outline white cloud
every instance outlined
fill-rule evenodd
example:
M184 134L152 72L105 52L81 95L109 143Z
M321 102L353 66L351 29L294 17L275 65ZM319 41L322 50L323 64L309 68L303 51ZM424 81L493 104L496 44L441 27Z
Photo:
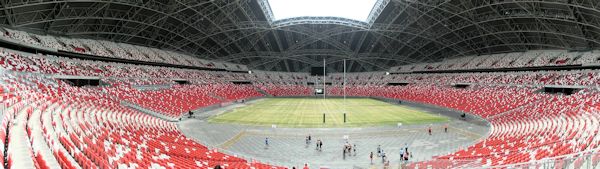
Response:
M378 0L267 0L274 16L274 20L278 20L299 17L337 17L349 19L366 22L368 19L370 13L377 1Z

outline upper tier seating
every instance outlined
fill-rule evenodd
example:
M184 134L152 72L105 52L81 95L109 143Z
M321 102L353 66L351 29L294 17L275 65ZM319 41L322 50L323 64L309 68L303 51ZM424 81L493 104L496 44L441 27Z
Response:
M37 55L6 50L0 48L0 67L10 70L37 73L60 75L87 76L105 77L134 78L159 78L188 79L201 79L205 82L223 81L230 80L239 80L244 77L245 73L227 73L208 71L204 71L147 66L139 66L130 64L110 63L104 62L62 58L49 55Z
M0 32L4 35L2 37L19 41L36 46L40 46L73 52L101 56L135 60L153 62L192 66L197 66L211 68L219 68L235 70L242 69L238 71L247 71L247 67L229 63L217 63L200 59L184 54L152 48L121 43L117 43L101 40L71 38L47 35L39 35L22 31L5 28L0 28ZM518 52L503 54L495 54L479 56L469 56L458 58L449 59L442 62L430 63L422 63L395 67L390 69L391 72L431 71L436 70L455 70L476 69L499 68L533 67L544 66L569 65L594 64L600 64L600 58L597 51L581 52L577 52L550 50L533 50L525 52Z
M109 57L113 57L113 56L110 51L103 46L97 41L88 39L78 39L81 43L89 48L95 55L100 56Z
M600 62L600 52L598 51L591 51L593 52L588 52L581 55L581 57L574 61L574 64L599 64Z
M588 86L600 86L600 72L595 70L589 70L587 71L549 71L527 72L514 72L474 73L439 74L406 74L390 75L389 81L394 82L421 83L435 83L440 84L463 83L490 84L526 85L565 85Z
M16 40L21 41L28 44L37 45L41 45L39 41L30 36L27 32L9 29L3 29L2 31L4 37Z
M42 46L46 46L47 47L56 49L61 50L68 51L68 50L64 45L59 42L58 41L54 36L45 35L35 35L35 36L40 42Z
M422 63L400 66L391 68L390 72L394 73L401 72L424 71L449 70L483 69L498 68L508 68L531 67L550 66L571 65L592 64L596 64L600 63L598 51L580 52L561 51L553 50L532 50L532 51L501 54L496 54L477 56L468 56L460 58L445 60L441 62L429 63Z
M99 55L95 52L97 51L93 51L78 40L64 37L59 37L58 40L65 44L65 45L69 51L74 52L91 55ZM100 53L99 51L98 53Z
M40 35L23 31L16 30L5 28L0 28L0 32L4 38L19 41L22 43L27 44L60 50L91 55L134 60L151 62L164 63L179 65L194 66L212 68L219 68L238 71L248 71L246 66L230 63L221 63L211 62L211 64L205 64L201 62L208 62L207 61L184 54L152 48L120 43L116 43L102 40L72 38L48 35Z

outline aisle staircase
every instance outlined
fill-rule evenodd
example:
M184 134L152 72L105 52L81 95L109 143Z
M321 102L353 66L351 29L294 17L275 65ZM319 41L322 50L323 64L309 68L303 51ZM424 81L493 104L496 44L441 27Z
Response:
M226 102L229 100L226 98L224 98L218 95L211 93L209 94L208 95L214 98L216 98L220 100L222 102Z
M260 93L267 97L272 97L272 95L267 92L263 90L258 87L254 86L255 89Z
M138 105L127 101L120 101L121 105L122 105L146 114L168 121L172 122L179 121L179 118L174 117L170 117L165 115L164 114L153 111Z

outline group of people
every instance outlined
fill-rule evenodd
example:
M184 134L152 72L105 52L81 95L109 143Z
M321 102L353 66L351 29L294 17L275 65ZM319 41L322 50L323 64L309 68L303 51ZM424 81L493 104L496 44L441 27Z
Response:
M400 161L408 161L410 156L411 157L413 156L411 155L413 154L409 153L408 149L408 145L409 144L405 143L405 147L400 149L400 153L399 151L400 157Z
M319 139L317 139L316 144L316 150L318 151L322 151L322 148L323 144L321 140ZM306 148L307 146L308 148L309 143L310 144L312 140L312 138L310 134L309 135L305 137Z
M381 149L381 145L378 145L377 150L377 156L380 157L381 157L383 165L384 164L385 169L389 168L389 160L388 160L386 155L382 148ZM374 156L373 152L371 152L369 158L370 156L371 164L373 164L373 160Z
M428 128L428 134L431 135L432 135L432 129L431 124ZM444 133L447 133L448 131L448 124L445 124L444 127Z
M377 157L381 157L382 161L382 163L386 163L384 162L388 159L385 158L387 158L385 153L383 149L382 150L381 145L378 145L377 150ZM371 164L372 162L372 158L373 158L371 154Z
M347 158L346 157L346 155L351 156L356 156L357 154L356 144L353 145L348 143L349 142L346 142L343 147L343 159Z
M345 159L347 155L348 156L356 156L357 154L357 149L356 144L350 144L346 138L346 142L343 146L343 159ZM409 144L405 143L404 147L400 149L399 153L400 157L400 161L408 161L412 156L412 152L411 154L408 150L408 145ZM377 147L377 157L381 157L382 162L384 166L388 166L389 164L389 160L386 153L385 153L383 147L382 149L380 144ZM323 142L319 139L317 139L316 144L316 150L318 151L322 151ZM311 142L312 138L310 135L306 136L305 140L307 147ZM371 164L373 164L374 155L375 155L372 151L369 156L370 160L371 160ZM265 139L265 143L266 149L269 145L269 140L267 136ZM447 132L447 126L448 125L444 126L444 132ZM431 134L431 127L429 127L429 134ZM306 165L305 168L307 167Z
M408 150L408 145L409 144L405 143L404 147L400 149L400 153L399 151L400 157L400 161L408 161L410 156L411 158L412 156L412 155ZM382 163L386 165L390 164L389 163L389 160L386 153L384 151L381 147L381 145L378 145L377 148L377 157L381 157ZM374 153L372 152L371 152L369 157L371 161L371 164L373 164Z
M322 151L322 148L323 144L321 140L319 138L316 142L316 150L321 151Z

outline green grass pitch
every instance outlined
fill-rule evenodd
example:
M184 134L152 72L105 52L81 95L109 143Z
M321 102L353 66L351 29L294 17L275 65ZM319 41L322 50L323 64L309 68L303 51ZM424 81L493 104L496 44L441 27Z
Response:
M285 127L344 127L363 126L396 125L397 123L408 124L423 124L449 121L446 117L440 116L425 112L421 110L405 106L388 103L374 99L364 98L347 98L344 104L343 98L330 98L326 99L318 98L266 98L255 102L249 105L228 111L224 113L210 118L208 122L221 123L233 123L264 126L270 126L273 124ZM343 113L347 112L347 122L343 123ZM326 114L326 123L323 123L323 113Z

